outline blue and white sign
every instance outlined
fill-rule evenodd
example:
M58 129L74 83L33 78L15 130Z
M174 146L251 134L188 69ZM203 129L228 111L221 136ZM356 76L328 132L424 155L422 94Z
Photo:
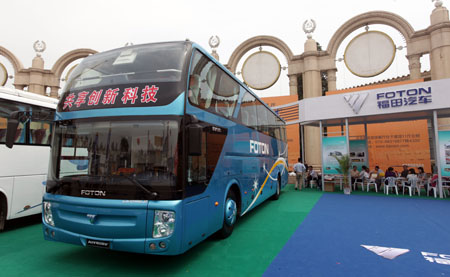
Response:
M429 86L425 87L412 88L405 90L397 90L393 91L381 92L376 94L377 98L377 105L379 109L383 109L394 108L404 106L408 106L424 104L432 103L432 88Z
M373 116L390 115L398 113L410 113L443 109L448 109L449 105L449 95L450 79L442 79L433 81L410 84L362 91L343 94L336 94L323 97L313 97L304 99L299 102L299 113L300 123L305 123L314 122L322 120L332 120L368 116Z

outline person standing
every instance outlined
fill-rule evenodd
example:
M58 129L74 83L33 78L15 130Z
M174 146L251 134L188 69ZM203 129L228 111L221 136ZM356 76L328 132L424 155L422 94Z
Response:
M301 158L298 158L298 162L295 164L294 164L293 168L296 175L296 181L295 188L297 191L297 187L301 190L303 186L304 182L304 172L306 171L306 167L304 165L301 161Z

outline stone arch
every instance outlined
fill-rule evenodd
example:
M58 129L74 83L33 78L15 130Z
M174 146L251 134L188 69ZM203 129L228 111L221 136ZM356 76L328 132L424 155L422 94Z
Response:
M51 70L54 74L58 81L59 80L60 80L62 74L65 68L72 62L78 59L86 57L91 54L95 54L98 52L97 51L90 49L76 49L69 52L68 52L59 58L54 65Z
M405 19L400 16L393 13L382 11L373 11L361 14L352 18L343 24L335 33L332 37L327 47L327 51L332 58L335 59L337 54L338 49L340 45L347 36L354 31L364 26L372 24L381 24L390 26L399 31L403 36L408 44L411 38L414 33L414 29L412 27Z
M14 69L15 76L20 70L24 69L22 64L20 60L17 58L16 58L14 54L5 48L1 46L0 47L0 55L1 55L7 58L11 63Z
M275 48L281 51L285 56L288 62L288 63L292 60L293 54L289 47L285 43L279 39L275 37L271 36L256 36L245 41L238 46L234 51L231 56L227 65L231 72L235 73L238 63L243 56L249 51L254 48L260 46L270 46Z

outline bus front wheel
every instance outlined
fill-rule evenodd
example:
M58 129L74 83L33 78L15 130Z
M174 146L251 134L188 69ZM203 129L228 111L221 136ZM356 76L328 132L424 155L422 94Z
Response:
M232 190L229 190L226 199L224 211L224 220L222 228L218 233L219 237L223 239L229 237L232 233L237 219L237 215L238 209L237 202L235 194Z
M6 221L7 208L6 203L6 198L4 197L0 194L0 231L2 231L4 229Z

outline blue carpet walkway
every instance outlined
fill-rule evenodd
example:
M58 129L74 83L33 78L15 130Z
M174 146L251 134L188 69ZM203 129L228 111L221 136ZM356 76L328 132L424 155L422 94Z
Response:
M450 202L443 200L420 199L408 198L334 194L324 194L311 211L266 271L263 276L450 276ZM360 246L367 245L408 249L411 251L391 260L382 257ZM425 258L422 252L432 253Z

